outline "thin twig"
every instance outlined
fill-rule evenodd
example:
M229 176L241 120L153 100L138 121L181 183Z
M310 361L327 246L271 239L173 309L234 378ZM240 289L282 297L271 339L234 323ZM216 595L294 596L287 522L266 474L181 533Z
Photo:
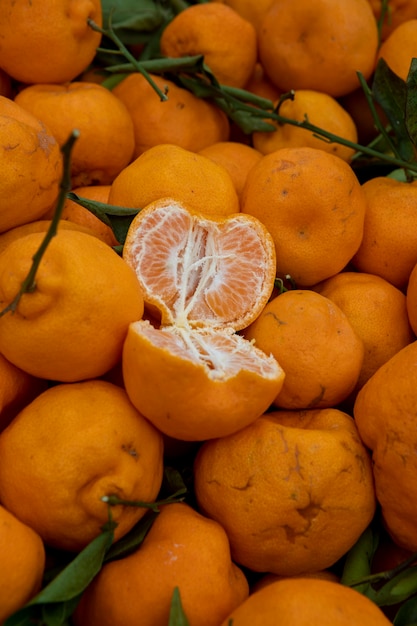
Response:
M70 163L72 150L75 142L78 138L79 134L79 130L73 130L65 144L60 148L63 155L63 174L60 186L60 192L58 197L57 204L51 223L42 241L40 246L32 258L32 264L26 277L23 281L19 291L9 305L0 312L0 318L9 312L15 312L23 294L35 292L36 286L36 274L44 254L51 240L57 233L58 226L67 195L71 188L71 170Z

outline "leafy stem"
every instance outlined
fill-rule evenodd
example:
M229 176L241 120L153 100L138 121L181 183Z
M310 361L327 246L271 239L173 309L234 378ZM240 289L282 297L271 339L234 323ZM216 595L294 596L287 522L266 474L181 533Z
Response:
M36 275L43 256L51 240L57 233L58 226L67 195L71 188L71 156L73 147L79 136L79 131L75 128L61 148L63 159L63 173L60 185L60 192L58 197L57 204L51 223L39 247L32 258L32 264L26 277L21 284L20 289L13 300L0 313L0 317L4 316L7 312L15 312L23 294L35 292L36 286Z
M350 148L354 151L417 175L417 163L412 159L407 159L391 139L380 121L373 102L372 95L364 80L359 77L377 127L390 149L390 153L382 152L369 145L365 146L339 136L311 123L306 116L302 121L282 116L279 112L279 107L269 100L258 96L248 91L220 84L205 63L202 55L179 58L160 58L138 61L131 55L110 25L108 29L100 29L90 21L90 25L111 39L128 62L107 67L106 72L113 76L109 84L110 89L114 84L115 79L119 81L132 72L140 72L148 81L162 99L166 100L169 97L157 88L150 73L164 75L175 81L198 97L212 100L233 121L247 134L258 131L263 132L273 132L277 123L281 125L288 124L307 130L327 143L336 143Z

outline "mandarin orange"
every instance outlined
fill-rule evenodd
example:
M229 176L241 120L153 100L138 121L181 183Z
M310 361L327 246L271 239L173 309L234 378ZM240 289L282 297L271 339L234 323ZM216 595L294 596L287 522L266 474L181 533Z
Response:
M134 405L165 434L182 440L201 440L230 433L252 421L267 408L282 387L284 373L274 358L265 354L234 332L248 325L261 312L272 292L275 273L275 259L273 242L266 228L255 218L239 213L223 217L208 217L170 199L165 199L150 204L137 214L129 227L122 257L135 271L144 296L145 305L161 322L160 329L146 320L130 324L123 348L123 376L126 389Z
M390 535L399 546L412 552L417 550L417 484L415 478L417 467L417 460L415 452L417 444L417 431L415 415L417 388L415 382L417 374L417 341L413 341L393 356L377 370L357 394L354 406L354 417L361 437L365 445L372 451L373 471L377 498L381 508L384 524Z
M364 344L346 315L332 300L311 290L289 290L271 299L260 314L243 332L244 337L267 354L273 354L285 372L285 379L282 387L274 401L274 405L288 409L305 409L335 406L345 400L355 388L361 371L364 355Z
M133 156L135 142L133 121L125 105L106 88L96 83L81 81L74 81L64 84L36 84L25 87L15 97L15 102L43 122L53 135L61 147L75 128L80 132L71 154L71 172L72 186L77 187L95 184L108 185L130 162Z
M172 144L159 144L145 151L120 173L112 183L108 200L111 205L142 209L152 202L167 197L188 204L196 210L209 215L224 215L239 212L239 199L233 182L227 170L207 157Z
M236 563L258 572L268 572L288 576L314 572L332 566L350 549L373 518L375 510L375 497L370 457L360 438L354 420L348 414L333 408L302 411L271 411L261 416L250 425L231 435L204 442L197 452L194 464L194 487L199 510L222 525L228 534L233 559Z
M0 573L0 620L3 625L5 620L31 600L40 590L45 568L46 556L45 549L42 539L33 529L22 522L3 506L0 505L0 548L2 556L2 565Z
M59 231L47 247L36 273L34 289L22 295L15 310L9 310L0 317L0 352L15 365L35 376L65 382L70 382L100 376L113 367L121 357L123 343L130 323L141 318L143 313L143 294L134 272L113 249L96 237L68 229ZM20 237L8 245L0 255L0 308L3 312L16 297L32 265L32 258L44 240L45 234L41 232Z
M0 162L3 169L0 184L0 233L15 227L38 219L57 202L62 171L62 157L58 143L48 129L34 116L8 98L0 95Z
M356 126L350 114L341 106L337 100L328 94L314 90L301 89L294 91L294 97L284 100L279 108L279 114L284 117L302 122L307 120L312 124L353 143L357 143L358 137ZM253 132L253 146L262 153L267 154L280 148L289 147L311 147L321 149L336 155L349 163L354 153L354 149L335 142L329 142L322 139L310 131L298 126L289 124L272 122L276 130L272 132Z
M410 324L407 313L407 304L405 294L381 277L361 272L346 271L328 279L317 285L313 289L334 302L345 314L358 336L362 339L365 348L364 357L356 388L357 391L384 362L405 346L416 339Z
M62 83L73 80L88 67L96 54L96 50L101 40L101 34L90 27L88 23L89 18L99 26L102 26L102 9L100 0L49 0L47 12L43 2L17 2L13 0L1 0L2 19L0 23L0 67L14 79L25 84L46 83Z
M215 2L208 2L189 6L174 17L163 31L160 40L160 46L162 54L169 57L180 57L200 54L204 56L204 61L220 83L231 86L241 88L246 84L254 69L257 59L257 37L255 28L253 24L227 5Z
M336 582L309 578L281 580L253 594L227 617L220 626L275 626L280 622L289 626L310 626L316 623L325 626L388 626L392 624L377 605L364 595L353 589Z
M161 435L131 404L124 390L105 381L91 380L79 383L64 383L50 387L24 408L0 435L0 498L5 507L19 519L33 528L48 545L71 551L79 551L100 533L102 527L109 519L108 505L103 498L114 495L121 499L151 502L155 500L161 487L163 471L163 448ZM114 532L116 540L128 532L147 510L143 507L118 505L111 508L112 518L117 525Z
M191 151L196 152L213 143L228 140L230 133L230 126L227 116L214 104L197 96L168 79L151 74L152 79L162 92L167 91L168 101L161 102L147 79L138 73L131 73L113 89L112 93L123 102L130 114L133 121L135 140L134 159L151 147L160 144L174 144Z
M258 32L259 50L259 58L267 74L282 92L300 89L313 89L337 97L347 94L359 86L357 72L361 72L365 79L369 79L374 69L378 45L378 34L376 21L370 6L367 0L318 0L314 3L304 0L280 0L272 3L265 13Z
M363 190L350 165L337 156L316 148L301 147L297 148L282 148L264 156L249 172L242 196L242 212L255 216L266 226L275 241L277 264L277 275L282 278L289 274L299 287L311 286L341 271L349 263L361 244L367 203Z
M401 290L405 289L411 272L417 261L417 215L415 209L417 198L417 180L409 183L402 182L390 177L377 176L368 180L362 184L362 189L366 199L366 208L362 240L357 251L351 259L353 267L359 271L380 276Z
M136 626L140 623L150 626L167 626L169 619L171 599L175 586L179 589L184 612L193 626L216 626L248 596L248 583L243 573L231 560L229 543L225 532L220 525L204 517L184 502L162 506L158 515L140 547L129 556L107 563L84 593L74 615L74 626L114 626L119 623L125 626Z

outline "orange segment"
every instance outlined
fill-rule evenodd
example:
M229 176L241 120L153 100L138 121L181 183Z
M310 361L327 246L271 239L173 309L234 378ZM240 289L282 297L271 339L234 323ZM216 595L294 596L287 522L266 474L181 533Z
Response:
M157 307L162 316L162 323L197 326L202 324L213 326L231 325L236 331L244 328L259 315L271 295L275 276L275 254L273 241L265 227L256 219L249 215L237 214L223 218L208 218L171 199L165 199L150 204L134 218L125 241L123 256L127 263L134 268L141 284L146 302Z
M273 357L267 355L232 330L196 329L189 330L173 325L159 329L154 328L148 321L142 320L130 325L123 352L123 377L126 390L133 404L162 432L172 437L186 441L195 441L224 436L234 432L253 421L267 409L281 388L284 380L284 372Z

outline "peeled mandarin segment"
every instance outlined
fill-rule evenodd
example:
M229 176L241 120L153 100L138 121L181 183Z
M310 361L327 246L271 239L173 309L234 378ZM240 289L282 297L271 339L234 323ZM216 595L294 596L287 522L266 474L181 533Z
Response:
M147 321L139 321L130 325L123 352L123 375L125 387L132 403L144 415L162 432L177 439L195 441L224 436L240 429L260 416L270 405L283 385L284 373L274 358L266 355L231 329L185 329L173 326L156 329Z
M144 301L159 308L163 323L194 327L202 325L216 327L231 326L235 331L244 328L259 315L271 295L275 276L275 253L273 241L267 230L258 220L246 215L238 214L224 218L208 218L190 210L185 206L168 198L151 204L137 214L132 223L127 236L123 253L125 261L135 270L144 293Z

